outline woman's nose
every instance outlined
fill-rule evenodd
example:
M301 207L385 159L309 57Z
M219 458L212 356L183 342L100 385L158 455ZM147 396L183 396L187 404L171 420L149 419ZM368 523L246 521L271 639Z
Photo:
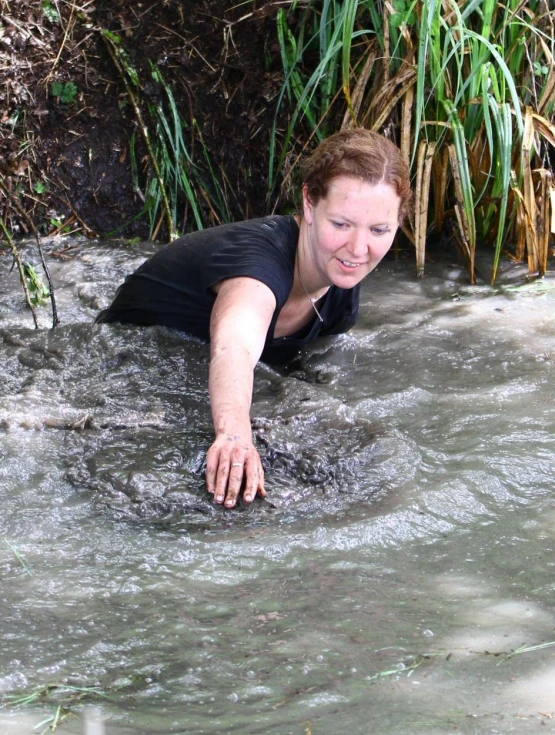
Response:
M355 256L359 257L366 254L368 250L368 243L366 234L363 229L353 232L353 236L349 244L349 248L351 253Z

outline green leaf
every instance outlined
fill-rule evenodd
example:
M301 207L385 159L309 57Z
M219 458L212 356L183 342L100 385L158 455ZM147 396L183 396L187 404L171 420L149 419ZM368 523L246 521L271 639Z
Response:
M416 24L417 20L417 14L413 11L407 14L406 13L406 9L403 9L391 15L390 21L390 25L395 28L400 28L404 23L408 26L412 26Z
M52 96L59 98L60 102L63 104L72 104L76 100L79 90L77 84L71 81L65 82L56 81L52 83L50 92Z
M43 13L50 22L55 23L60 23L60 16L56 8L53 3L49 0L44 0L41 4L41 8Z
M73 103L76 99L78 92L78 87L75 83L70 81L65 84L60 99L63 104L69 104Z
M31 303L34 306L39 306L45 303L50 295L49 291L34 267L30 264L26 262L23 262L23 269L29 290Z
M60 97L63 92L63 90L64 86L62 82L57 81L52 83L51 88L51 96L58 97Z
M114 33L106 29L102 29L102 34L115 44L121 44L121 37Z

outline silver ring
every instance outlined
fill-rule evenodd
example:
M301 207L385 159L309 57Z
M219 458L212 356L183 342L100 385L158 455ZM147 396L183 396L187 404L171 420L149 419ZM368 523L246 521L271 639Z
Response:
M233 467L237 466L243 468L244 464L239 462L235 462L231 464L231 467Z

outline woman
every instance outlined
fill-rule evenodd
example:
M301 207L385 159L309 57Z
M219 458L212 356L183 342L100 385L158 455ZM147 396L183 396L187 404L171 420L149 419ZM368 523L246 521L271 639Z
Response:
M358 315L360 281L375 268L390 248L399 225L407 213L411 193L409 169L397 147L381 135L360 128L338 132L321 143L305 164L302 216L274 216L227 225L193 233L172 242L145 262L119 289L111 306L99 315L97 322L119 322L146 325L160 324L188 332L211 342L209 390L216 439L207 453L206 487L218 503L233 508L242 490L245 502L251 502L259 494L264 497L264 475L260 457L253 443L250 419L254 369L259 359L282 362L297 352L300 347L319 336L345 332L353 326Z

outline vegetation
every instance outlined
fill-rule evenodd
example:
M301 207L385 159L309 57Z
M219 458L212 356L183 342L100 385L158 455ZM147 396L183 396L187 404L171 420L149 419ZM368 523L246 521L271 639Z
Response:
M77 706L85 703L96 702L109 697L99 686L75 686L64 683L51 683L37 686L31 690L20 694L14 694L4 695L3 699L8 707L30 706L38 704L56 706L53 714L46 717L35 726L34 730L41 735L47 735L47 733L54 733L67 718L74 714Z
M220 183L213 173L210 158L203 145L204 156L214 184L212 191L205 184L200 168L193 162L185 136L188 126L178 109L172 89L166 81L159 67L150 59L149 64L152 79L164 93L156 101L146 105L147 122L141 99L142 84L138 72L126 52L121 37L103 28L102 35L110 55L124 83L136 117L142 137L146 146L151 164L145 187L146 194L142 193L139 179L134 134L130 144L134 187L145 203L143 213L148 215L150 223L149 237L155 240L160 230L162 219L166 220L167 229L171 240L184 231L191 211L196 229L203 229L205 225L199 199L204 199L218 222L229 220L228 206ZM153 137L149 132L149 126L155 130Z
M282 135L276 122L272 136L269 187L273 193L281 177L287 179L291 171L287 156L292 141L323 137L338 119L342 126L358 125L385 132L395 138L411 162L415 188L414 220L407 234L415 244L418 272L423 272L426 240L430 232L440 238L449 232L467 256L472 282L475 278L474 258L477 242L494 244L494 281L503 245L509 241L516 243L516 258L522 258L526 249L530 273L545 274L555 191L549 154L555 143L555 127L551 122L555 101L555 13L545 0L511 0L505 5L489 0L411 1L329 0L302 7L296 2L278 12L278 30L286 78L280 104L295 103L287 130Z
M494 282L503 248L511 244L516 259L528 259L530 274L545 274L554 216L555 190L552 175L555 140L555 13L546 0L509 0L503 5L490 0L306 0L258 7L254 1L232 6L237 18L225 28L245 27L271 14L273 32L281 79L264 110L274 118L264 140L258 125L256 146L267 162L266 210L292 207L291 180L299 155L341 126L364 126L385 133L398 143L411 163L415 193L414 215L404 232L415 247L418 273L423 271L429 238L454 240L468 260L471 282L475 282L475 253L478 243L492 246ZM166 55L139 59L128 50L130 31L110 30L89 4L32 2L36 12L25 28L7 14L17 9L7 0L1 0L0 35L9 27L31 42L33 67L44 54L42 82L46 101L60 119L72 120L81 114L91 75L79 76L76 69L91 66L87 48L97 42L119 85L118 105L132 126L120 160L128 160L132 189L143 207L109 234L121 231L131 222L147 218L150 238L172 238L187 229L222 223L250 213L238 203L244 195L218 162L213 145L205 143L206 123L198 124L197 98L177 90L177 76L168 72ZM17 108L0 122L20 147L0 173L0 243L13 253L29 305L33 308L50 295L55 313L51 283L47 288L16 252L13 223L38 236L38 229L67 232L72 226L93 233L70 198L67 185L58 185L50 170L36 169L37 136L33 131L28 94L21 93ZM231 96L223 80L229 48L235 42L230 29L225 38L222 71L216 82L226 100ZM3 52L0 43L0 60L8 70L21 63L16 51ZM49 214L45 202L57 201L65 212ZM264 63L266 78L276 78L269 55ZM167 48L173 31L167 29L158 46ZM15 79L8 82L12 103L18 89ZM84 135L70 123L68 135ZM190 44L186 63L198 53ZM248 111L256 126L260 111ZM203 69L218 70L203 58ZM242 175L247 182L251 174L247 165Z
M24 260L4 219L0 218L0 235L4 236L5 243L12 255L14 264L17 268L26 303L31 312L35 328L39 328L35 307L40 306L50 300L52 316L52 326L56 327L59 322L53 285L45 258L39 233L29 215L21 207L17 199L5 187L0 180L0 193L3 193L13 209L19 213L23 220L28 223L30 230L34 233L42 268L48 283L48 288L43 282L39 274L32 264Z

